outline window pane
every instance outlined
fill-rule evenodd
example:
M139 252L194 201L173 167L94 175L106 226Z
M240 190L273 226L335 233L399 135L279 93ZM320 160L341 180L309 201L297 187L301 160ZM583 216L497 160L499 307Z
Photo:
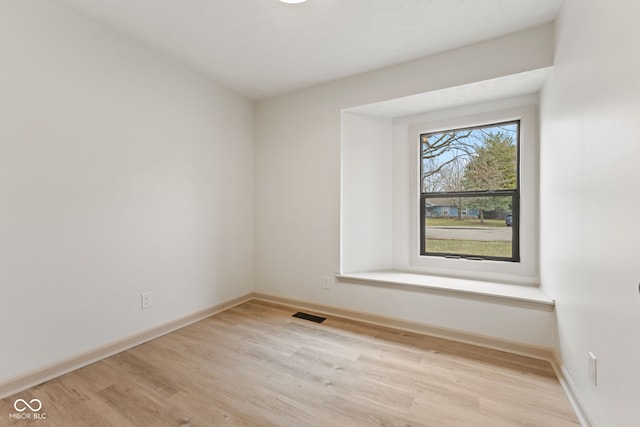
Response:
M518 121L465 129L461 129L421 135L421 181L422 193L465 191L475 190L479 191L513 189L517 189L517 159Z
M517 258L513 251L514 230L511 209L513 205L513 196L464 196L445 198L424 198L424 254L448 254L460 256L490 258L505 258L512 259Z

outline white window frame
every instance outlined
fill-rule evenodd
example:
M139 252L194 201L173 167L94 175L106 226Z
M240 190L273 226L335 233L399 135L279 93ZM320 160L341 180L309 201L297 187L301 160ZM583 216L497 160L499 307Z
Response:
M410 183L409 194L409 270L430 274L514 283L537 284L539 280L538 271L538 138L537 106L529 104L505 109L462 116L452 111L450 116L414 123L409 126ZM420 206L420 134L422 134L520 119L520 253L521 257L520 262L511 262L484 260L452 259L434 256L420 256Z

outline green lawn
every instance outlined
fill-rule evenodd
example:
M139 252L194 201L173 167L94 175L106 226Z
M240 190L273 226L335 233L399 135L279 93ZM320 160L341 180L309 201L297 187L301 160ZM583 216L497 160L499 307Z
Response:
M463 218L464 219L450 218L427 218L426 220L427 226L451 226L474 227L505 227L506 225L504 220L494 219L485 219L483 224L479 219Z
M463 240L441 239L427 239L427 252L433 252L459 254L475 255L480 256L491 256L511 258L511 242L501 241L475 241Z

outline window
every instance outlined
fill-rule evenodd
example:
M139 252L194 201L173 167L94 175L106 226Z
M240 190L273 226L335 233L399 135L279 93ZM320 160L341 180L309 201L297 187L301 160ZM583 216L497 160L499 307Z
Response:
M445 130L420 134L420 255L424 256L520 262L519 233L520 192L519 187L519 161L520 119L477 126Z
M398 151L399 167L403 158L407 159L406 192L401 192L402 181L398 179L397 201L406 200L407 211L403 211L399 202L394 217L398 237L394 242L398 270L417 272L425 274L511 283L539 284L538 253L538 172L537 115L536 96L502 100L476 105L426 113L422 115L394 121L394 126L408 125L406 134L396 130L400 150L400 138L404 138L406 150ZM504 188L473 188L457 187L460 193L485 190L484 194L468 194L466 198L489 197L475 202L491 201L493 196L508 197L511 201L495 211L484 209L482 213L486 224L493 222L496 228L501 227L503 233L511 233L510 251L499 256L473 251L469 253L459 250L446 252L428 245L428 239L443 231L435 221L430 221L430 228L425 224L446 206L456 222L461 209L454 212L457 197L451 197L451 188L436 187L436 175L430 181L431 187L423 186L422 137L459 131L482 129L484 133L490 133L492 127L507 124L516 124L516 160L513 164L517 185ZM461 206L467 213L467 220L480 220L479 204ZM475 247L487 247L497 244L476 239ZM406 229L401 228L403 216L408 221ZM424 194L432 197L423 197L423 193L440 193L437 198L434 194ZM510 217L511 227L506 223ZM495 192L504 191L504 196ZM401 233L406 230L406 239ZM459 197L466 194L453 194ZM403 172L398 167L398 174Z

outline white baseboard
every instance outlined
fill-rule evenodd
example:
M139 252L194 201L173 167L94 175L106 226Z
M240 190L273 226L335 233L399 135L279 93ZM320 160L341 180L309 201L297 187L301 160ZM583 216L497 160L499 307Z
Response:
M302 309L306 309L319 314L326 314L348 319L391 328L403 330L465 343L521 355L538 359L551 361L553 357L553 350L549 348L515 342L507 340L451 329L439 327L421 323L378 315L370 313L308 302L262 293L254 293L252 297L256 299Z
M97 348L33 370L23 374L0 381L0 399L2 399L65 374L136 346L176 330L252 299L253 294L249 293L240 297L235 298L155 327Z
M595 424L580 395L578 392L574 382L565 367L557 352L553 351L553 356L550 362L569 401L580 422L583 427L595 427Z

